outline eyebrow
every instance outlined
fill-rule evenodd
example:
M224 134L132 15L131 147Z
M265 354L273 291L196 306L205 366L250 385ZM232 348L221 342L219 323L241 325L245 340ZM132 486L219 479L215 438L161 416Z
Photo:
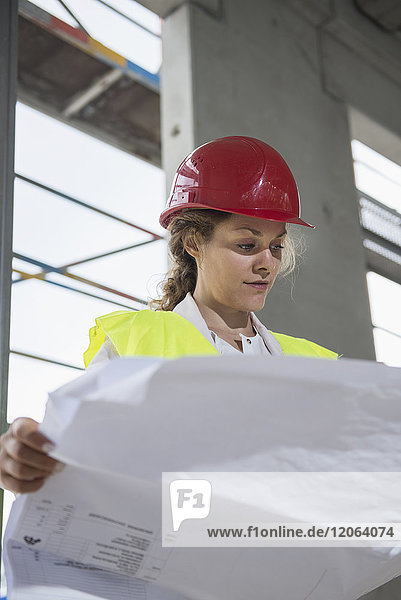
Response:
M263 235L260 231L252 229L253 228L243 226L243 227L236 228L235 231L239 230L244 229L251 231L254 235L261 237ZM275 237L277 238L282 237L282 236L287 234L287 230L284 230L283 232L276 236Z

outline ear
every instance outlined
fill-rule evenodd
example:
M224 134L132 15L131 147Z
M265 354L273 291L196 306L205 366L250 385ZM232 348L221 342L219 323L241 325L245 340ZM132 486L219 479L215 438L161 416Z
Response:
M196 259L200 259L201 253L199 239L195 231L188 232L183 241L184 248L189 255Z

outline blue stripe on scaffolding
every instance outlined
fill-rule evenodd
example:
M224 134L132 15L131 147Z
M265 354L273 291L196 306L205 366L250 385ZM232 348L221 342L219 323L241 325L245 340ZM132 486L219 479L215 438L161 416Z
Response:
M129 60L128 59L126 64L128 69L136 73L140 78L149 83L159 91L160 85L160 76L156 73L152 73L146 70L135 63Z

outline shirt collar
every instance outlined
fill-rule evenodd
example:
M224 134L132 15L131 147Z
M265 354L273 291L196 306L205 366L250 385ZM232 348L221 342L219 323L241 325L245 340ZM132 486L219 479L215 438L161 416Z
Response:
M186 296L181 302L177 304L173 311L191 322L206 339L217 349L210 331L204 319L201 314L197 305L190 292L188 292ZM282 351L280 345L277 340L273 335L260 321L252 311L250 314L252 324L263 340L266 346L272 355L281 355Z

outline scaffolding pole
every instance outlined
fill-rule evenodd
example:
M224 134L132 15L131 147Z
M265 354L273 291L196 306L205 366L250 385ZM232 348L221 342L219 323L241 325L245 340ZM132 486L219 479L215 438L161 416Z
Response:
M17 72L17 26L18 0L0 0L0 7L0 425L2 434L7 427L7 401L8 379L11 289L12 275L12 246L13 212L14 162L15 127L16 84ZM0 502L0 536L2 532L3 493L1 489Z

